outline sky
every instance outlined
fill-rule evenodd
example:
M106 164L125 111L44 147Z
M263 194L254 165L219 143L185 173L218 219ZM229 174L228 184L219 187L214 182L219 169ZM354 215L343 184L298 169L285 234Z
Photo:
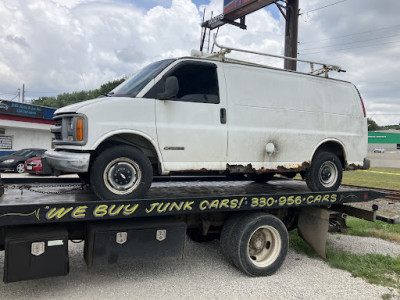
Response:
M222 14L223 0L0 0L0 99L16 101L17 89L25 85L25 99L29 100L43 96L54 96L60 93L96 89L102 84L132 74L149 63L162 59L189 55L191 50L199 48L201 31L200 25L205 11L205 20L209 19L212 11L214 16ZM344 73L331 72L329 76L355 83L360 91L366 107L367 115L381 125L400 124L400 20L398 16L400 0L300 0L298 58L339 65L348 72ZM246 16L247 31L230 25L221 26L217 40L224 45L281 55L284 50L285 21L274 4ZM260 58L253 55L238 55L234 57L282 67L282 60ZM205 46L211 51L212 39L208 47L208 38ZM306 70L306 65L298 65L299 70Z

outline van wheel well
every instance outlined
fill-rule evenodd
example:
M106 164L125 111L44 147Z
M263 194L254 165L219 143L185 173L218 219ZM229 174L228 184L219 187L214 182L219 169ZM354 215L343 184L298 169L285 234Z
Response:
M346 166L346 160L345 153L343 148L340 144L336 142L331 141L323 144L318 147L313 156L313 160L319 153L324 152L329 152L335 154L339 159L341 163L343 168L347 167Z
M160 174L161 172L160 160L159 159L156 151L152 144L146 139L142 137L137 135L125 134L121 134L109 138L101 143L97 148L91 157L91 161L90 164L92 165L93 162L100 153L109 148L119 145L128 145L135 148L139 150L146 156L147 156L151 163L153 168L153 174Z

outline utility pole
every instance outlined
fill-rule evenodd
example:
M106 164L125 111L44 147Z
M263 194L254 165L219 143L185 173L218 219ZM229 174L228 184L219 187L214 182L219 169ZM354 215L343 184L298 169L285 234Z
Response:
M286 7L286 12L285 16L286 20L285 33L285 49L284 56L295 58L297 58L298 29L299 4L299 0L287 0ZM297 67L297 62L290 60L285 60L284 65L284 69L292 70L296 71Z
M25 92L24 83L22 86L22 90L21 97L22 101L20 102L24 103Z

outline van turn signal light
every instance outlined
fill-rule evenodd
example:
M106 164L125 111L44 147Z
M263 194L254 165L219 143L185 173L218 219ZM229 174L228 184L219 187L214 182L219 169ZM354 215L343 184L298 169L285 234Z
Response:
M77 118L76 123L76 140L79 141L83 141L84 135L84 123L83 118Z

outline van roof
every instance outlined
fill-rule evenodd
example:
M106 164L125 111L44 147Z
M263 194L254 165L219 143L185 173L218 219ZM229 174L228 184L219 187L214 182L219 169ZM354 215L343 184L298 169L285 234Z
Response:
M226 64L232 64L248 66L260 68L270 69L279 71L284 72L294 73L298 74L311 76L313 77L320 78L342 82L350 84L354 86L354 84L348 81L340 79L328 77L326 76L319 76L322 74L314 74L310 72L303 72L280 68L268 65L254 63L252 62L234 59L230 58L226 58L226 56L224 60L219 59L217 56L204 56L200 57L196 56L184 56L177 59L185 59L198 60L218 62Z

